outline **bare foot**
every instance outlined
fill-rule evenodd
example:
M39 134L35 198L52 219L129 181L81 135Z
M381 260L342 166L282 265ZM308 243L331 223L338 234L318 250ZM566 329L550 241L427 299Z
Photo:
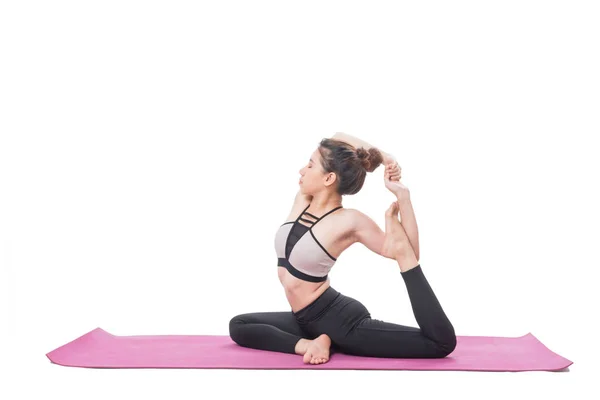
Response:
M397 258L400 254L405 252L407 246L411 245L398 216L399 206L395 200L386 211L385 216L385 234L383 252L393 259Z
M398 262L401 271L405 272L417 266L419 264L411 244L401 223L398 216L399 207L397 202L393 202L385 213L385 235L383 251Z
M327 334L322 334L314 340L307 340L306 350L303 356L304 363L317 364L321 364L327 362L329 359L331 343L331 340Z

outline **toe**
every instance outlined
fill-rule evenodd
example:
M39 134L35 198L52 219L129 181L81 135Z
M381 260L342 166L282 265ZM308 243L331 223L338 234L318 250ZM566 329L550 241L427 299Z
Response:
M303 357L303 359L304 363L308 363L310 362L312 357L311 358L311 354L307 352Z

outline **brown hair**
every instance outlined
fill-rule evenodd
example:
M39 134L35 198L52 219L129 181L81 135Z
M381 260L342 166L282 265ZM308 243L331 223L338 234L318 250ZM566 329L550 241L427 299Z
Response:
M334 172L337 177L337 190L339 194L343 195L347 194L351 195L359 192L363 186L366 175L366 172L373 172L383 161L383 157L380 151L374 147L369 148L368 150L362 147L357 148L345 142L338 140L329 138L321 139L318 149L321 155L321 163L325 173Z

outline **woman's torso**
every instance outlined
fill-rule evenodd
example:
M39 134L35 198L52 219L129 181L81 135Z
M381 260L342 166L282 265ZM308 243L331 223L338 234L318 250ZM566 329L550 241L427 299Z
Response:
M311 228L314 235L331 256L337 259L342 252L351 245L353 241L351 235L351 222L350 210L342 208L329 214L318 222L315 226ZM278 277L285 291L286 297L294 313L315 301L330 285L330 281L328 277L324 282L310 282L295 277L284 267L278 266ZM309 204L309 202L299 202L292 209L286 221L291 221L296 220L301 213ZM308 227L310 225L299 220L298 223L302 224ZM309 207L306 211L314 214ZM318 213L318 217L327 211Z

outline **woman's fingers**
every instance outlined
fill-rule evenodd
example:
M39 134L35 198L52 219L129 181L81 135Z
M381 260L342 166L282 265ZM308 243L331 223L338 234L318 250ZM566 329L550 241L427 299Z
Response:
M396 163L391 163L387 165L386 164L385 177L389 180L400 180L401 174L401 167Z

